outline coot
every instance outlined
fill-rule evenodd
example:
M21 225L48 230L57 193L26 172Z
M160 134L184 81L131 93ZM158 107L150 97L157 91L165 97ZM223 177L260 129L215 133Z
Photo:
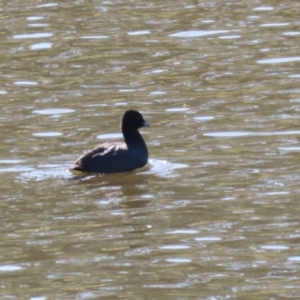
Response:
M146 165L148 160L148 150L144 140L138 130L140 127L151 127L149 123L145 121L141 113L134 110L128 110L124 113L121 124L121 127L125 143L105 143L100 145L94 149L79 157L72 168L69 170L75 170L85 172L108 173L128 172Z

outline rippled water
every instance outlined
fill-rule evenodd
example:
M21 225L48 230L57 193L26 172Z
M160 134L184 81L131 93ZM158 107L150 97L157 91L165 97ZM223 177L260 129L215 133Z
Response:
M3 1L0 5L1 19L0 72L1 123L0 171L1 185L1 250L0 255L1 299L250 299L298 299L300 294L299 193L299 115L300 110L299 1L242 1L238 2L210 1L153 2L145 1L126 2L81 1L51 2L26 0L22 1ZM144 168L128 174L75 176L68 169L80 154L106 140L122 140L119 125L121 115L128 108L139 109L154 128L141 130L150 151L149 164Z

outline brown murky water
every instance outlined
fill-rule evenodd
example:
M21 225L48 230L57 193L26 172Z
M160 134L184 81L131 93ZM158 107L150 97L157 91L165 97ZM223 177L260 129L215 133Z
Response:
M300 299L300 228L299 224L300 160L300 36L299 1L243 1L237 2L215 1L63 1L53 2L29 1L2 1L0 5L0 59L1 137L0 158L1 202L0 299L218 299ZM82 180L74 180L68 169L81 153L106 140L120 140L119 118L127 108L139 109L154 128L142 130L150 152L150 162L146 168L132 173L106 176L90 176Z

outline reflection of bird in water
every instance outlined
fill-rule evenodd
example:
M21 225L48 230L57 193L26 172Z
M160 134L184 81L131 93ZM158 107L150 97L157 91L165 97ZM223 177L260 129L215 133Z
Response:
M128 207L143 207L147 205L152 199L152 197L149 197L149 181L151 181L151 177L156 175L142 174L137 172L132 172L130 173L126 173L125 177L123 173L119 174L109 174L104 176L95 174L90 176L82 177L76 177L71 180L76 180L79 185L85 184L84 185L89 196L94 195L96 201L109 201L119 203ZM145 170L149 169L148 166L142 169ZM99 195L100 197L102 200L99 199ZM148 195L145 197L143 196Z

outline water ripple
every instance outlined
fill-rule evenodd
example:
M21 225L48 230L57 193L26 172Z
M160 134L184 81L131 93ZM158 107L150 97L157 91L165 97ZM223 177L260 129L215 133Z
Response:
M14 35L13 38L16 39L32 39L41 38L50 37L54 34L50 33L33 33L29 34L30 33L26 34L22 34Z
M192 30L188 31L183 31L169 35L172 37L200 37L209 35L213 35L222 33L226 33L230 31L227 30Z

